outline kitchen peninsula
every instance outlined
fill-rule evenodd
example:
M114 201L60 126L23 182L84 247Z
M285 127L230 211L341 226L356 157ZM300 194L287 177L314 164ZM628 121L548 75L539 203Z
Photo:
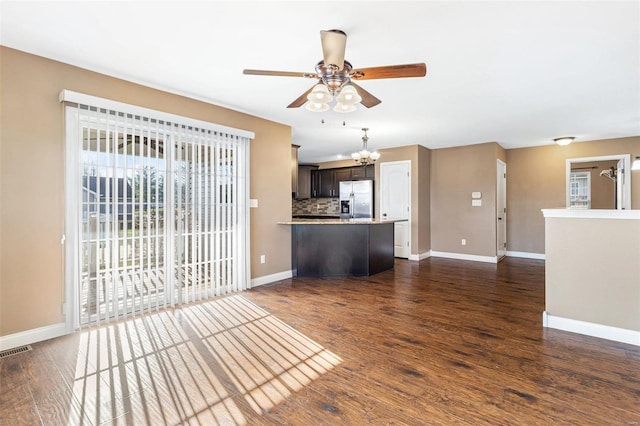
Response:
M291 233L292 249L292 272L294 277L301 276L314 277L357 276L372 275L393 268L394 264L394 221L382 221L375 219L292 219L291 221L277 222L282 225L289 225L293 228Z

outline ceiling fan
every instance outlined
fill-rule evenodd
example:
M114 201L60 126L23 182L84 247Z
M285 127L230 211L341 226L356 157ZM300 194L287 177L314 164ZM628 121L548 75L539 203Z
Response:
M355 103L360 103L368 108L378 105L382 101L352 81L357 80L415 77L424 77L426 73L426 63L420 63L384 66L354 69L350 63L344 59L347 34L341 30L333 29L320 32L323 58L315 67L315 73L258 70L248 69L243 70L243 74L254 75L279 76L313 78L319 81L290 104L286 108L297 108L307 103L307 109L320 112L325 111L329 108L328 103L336 96L337 104L333 111L342 112L355 111Z

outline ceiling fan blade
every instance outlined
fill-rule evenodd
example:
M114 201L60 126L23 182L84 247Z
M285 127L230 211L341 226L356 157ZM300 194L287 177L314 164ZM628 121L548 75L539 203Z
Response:
M256 75L275 76L298 77L317 77L317 75L313 73L294 72L284 71L274 71L262 70L244 69L242 74L251 75Z
M346 33L340 30L334 30L321 31L321 41L323 53L323 58L325 66L329 65L333 65L337 66L339 70L342 70L344 66L344 60L346 45Z
M352 81L350 84L355 87L358 93L362 99L360 103L366 107L370 108L377 105L381 103L381 100L380 100L360 86L356 84Z
M307 96L312 90L315 86L315 84L290 104L286 107L289 108L296 108L300 107L305 104L308 100L307 101Z
M424 77L426 74L426 63L416 63L414 64L409 64L362 68L352 70L350 73L351 78L357 80L394 78L415 77Z

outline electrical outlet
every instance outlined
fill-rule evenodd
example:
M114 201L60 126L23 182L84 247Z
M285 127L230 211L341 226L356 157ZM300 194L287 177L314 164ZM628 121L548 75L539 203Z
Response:
M461 245L464 246L466 245L466 239L462 239L461 241Z
M261 255L260 258L260 262L261 264L265 264L266 262L266 257L265 255Z

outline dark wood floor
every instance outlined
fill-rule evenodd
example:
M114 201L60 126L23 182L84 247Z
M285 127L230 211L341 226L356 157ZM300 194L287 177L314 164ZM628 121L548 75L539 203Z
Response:
M258 424L287 424L298 425L339 424L521 424L640 425L640 348L541 327L544 304L544 261L509 258L497 265L444 259L427 259L419 263L397 260L395 269L369 277L341 279L291 279L227 297L96 328L33 345L33 351L0 360L0 424Z

